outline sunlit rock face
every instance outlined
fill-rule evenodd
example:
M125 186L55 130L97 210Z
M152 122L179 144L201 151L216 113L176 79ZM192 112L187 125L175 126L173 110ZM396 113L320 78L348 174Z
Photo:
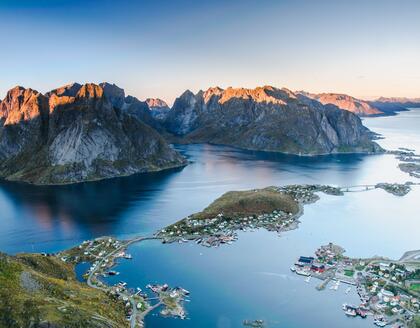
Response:
M163 122L166 118L167 114L168 114L170 109L166 102L158 98L147 98L145 102L146 102L151 112L151 115L157 120L161 122Z
M55 89L45 95L31 89L17 87L9 91L6 97L0 104L0 177L39 184L54 184L71 183L134 174L132 173L161 170L186 164L184 158L171 148L155 130L140 119L143 104L147 107L143 109L149 113L147 105L132 97L126 102L123 90L114 85L105 84L99 85L89 83L84 85L74 84Z
M306 92L300 92L301 94L318 101L325 105L330 104L334 105L341 109L346 110L361 116L380 115L384 113L379 109L365 101L344 94L328 93L314 94Z
M285 88L280 89L268 86L253 89L237 88L229 88L225 90L217 87L194 94L187 89L175 102L164 123L167 130L176 136L176 140L183 142L205 142L235 146L246 149L283 152L296 154L309 155L348 152L373 152L380 151L380 147L372 141L372 133L362 125L361 120L351 112L342 110L333 105L325 105L304 95L295 93Z

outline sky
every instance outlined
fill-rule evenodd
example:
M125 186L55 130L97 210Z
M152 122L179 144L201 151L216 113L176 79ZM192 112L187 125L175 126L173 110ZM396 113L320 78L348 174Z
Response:
M72 82L112 82L125 89L126 93L142 99L149 97L159 97L170 103L187 88L194 92L213 86L253 87L267 85L311 92L338 92L368 99L384 96L420 97L420 0L316 0L214 0L210 1L166 0L145 1L123 0L114 1L104 0L81 1L57 0L0 0L0 98L4 98L6 91L18 84L44 92Z

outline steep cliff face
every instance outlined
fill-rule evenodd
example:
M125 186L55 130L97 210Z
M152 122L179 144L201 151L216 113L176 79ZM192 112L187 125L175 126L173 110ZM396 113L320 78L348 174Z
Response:
M371 140L372 136L369 130L363 126L360 119L351 112L341 110L332 105L325 106L318 102L303 95L296 94L287 89L279 89L268 86L253 89L231 88L224 90L217 88L211 88L204 92L200 91L195 95L189 91L184 92L175 102L165 121L166 128L183 142L206 142L236 146L241 148L259 150L311 155L344 152L372 152L379 151L380 147Z
M365 101L344 94L328 93L314 94L306 92L300 92L303 95L318 101L325 105L330 104L334 105L341 109L346 110L361 116L380 115L384 113L379 109Z
M166 102L158 98L147 98L145 102L146 102L151 112L151 114L154 118L155 119L161 122L163 122L165 119L170 110L170 109Z
M184 165L186 161L167 144L155 130L127 111L123 97L110 91L108 87L91 84L71 85L51 91L45 96L33 90L20 87L12 89L1 103L0 148L0 176L12 180L16 180L39 184L55 184L70 183L128 175L135 173L158 170Z

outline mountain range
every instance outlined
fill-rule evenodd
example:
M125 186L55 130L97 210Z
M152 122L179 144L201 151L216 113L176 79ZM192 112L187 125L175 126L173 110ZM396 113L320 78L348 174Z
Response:
M253 89L237 88L222 89L217 87L193 94L191 91L187 91L177 98L164 123L166 130L175 136L174 140L178 142L193 143L208 143L228 145L246 149L281 152L305 155L313 155L346 152L375 152L379 150L379 146L372 141L372 135L368 129L363 126L359 117L348 111L342 110L333 105L324 105L317 101L298 93L293 92L285 88L281 89L268 86Z
M362 123L360 116L393 114L393 110L404 110L406 105L414 102L400 99L377 99L382 104L391 104L396 107L390 111L374 106L374 102L367 102L344 94L314 94L266 86L253 89L213 87L195 94L188 90L178 97L171 108L162 99L152 98L141 101L134 97L125 95L125 91L114 84L105 82L98 85L91 83L83 84L73 83L42 94L30 88L16 87L10 90L0 104L0 178L39 184L61 184L88 181L184 166L188 162L168 143L208 143L234 146L245 149L280 152L303 155L313 155L352 152L375 153L383 150L373 141L375 137Z
M84 85L74 84L53 90L44 95L34 90L16 86L8 92L5 99L0 103L0 176L9 180L15 180L38 184L58 184L79 182L133 174L134 173L160 170L185 165L186 161L179 153L172 149L160 135L148 122L152 123L153 119L146 104L134 98L125 98L122 90L113 85L105 84L97 85L88 83Z
M341 109L347 110L360 116L366 116L379 115L384 114L380 109L372 105L368 102L345 94L330 93L326 93L314 94L302 91L298 92L320 102L325 105L327 104L331 104L335 105Z

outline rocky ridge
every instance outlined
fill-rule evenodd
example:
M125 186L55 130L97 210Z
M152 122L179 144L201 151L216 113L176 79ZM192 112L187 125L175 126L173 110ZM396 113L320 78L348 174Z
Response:
M363 100L355 98L346 94L328 93L313 94L308 92L300 91L301 94L308 97L316 100L320 102L325 105L330 104L334 105L341 109L346 110L361 116L381 115L383 112L374 106Z
M151 112L151 114L156 120L160 121L164 121L166 117L170 110L170 108L166 102L158 98L147 98L145 102L146 102Z
M44 95L34 90L17 87L10 90L0 105L0 177L37 184L57 184L72 183L128 175L140 172L155 171L185 165L185 159L170 147L162 137L152 127L154 122L147 105L133 97L125 97L123 90L114 85L103 83L99 85L89 83L84 85L72 84L54 90Z
M164 124L165 128L174 135L177 142L194 143L209 143L235 146L241 148L254 150L273 151L305 155L313 155L346 152L374 152L381 151L380 147L372 141L372 133L362 125L360 118L348 111L344 111L333 105L324 105L317 101L299 93L295 93L285 88L281 89L268 86L253 89L237 88L229 88L225 90L217 87L194 94L187 89L175 102L171 110L167 115Z

